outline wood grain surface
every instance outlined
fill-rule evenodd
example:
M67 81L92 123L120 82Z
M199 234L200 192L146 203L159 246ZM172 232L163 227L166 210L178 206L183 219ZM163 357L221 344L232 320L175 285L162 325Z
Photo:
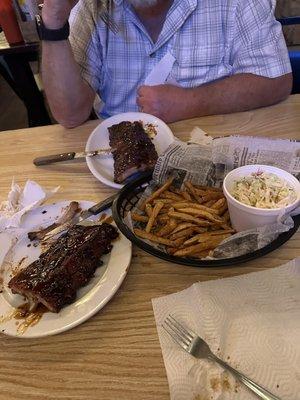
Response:
M176 265L161 261L134 247L132 263L128 275L114 298L95 316L80 326L60 335L41 339L25 340L0 336L0 400L52 400L62 399L113 400L117 399L136 400L169 400L169 391L150 299L182 290L195 282L247 273L277 266L299 255L300 237L298 233L284 246L263 258L231 268L219 268L201 269ZM60 185L60 190L56 195L56 199L92 200L97 201L112 194L113 190L101 184L90 174L84 162L60 164L37 168L32 165L33 157L70 150L83 150L88 136L100 121L92 121L76 129L67 130L57 125L1 133L0 162L0 201L6 199L13 176L21 186L28 179L32 179L48 189ZM300 95L294 95L284 102L275 106L244 113L195 119L172 124L171 128L177 137L185 140L194 126L199 126L213 136L239 134L300 139Z

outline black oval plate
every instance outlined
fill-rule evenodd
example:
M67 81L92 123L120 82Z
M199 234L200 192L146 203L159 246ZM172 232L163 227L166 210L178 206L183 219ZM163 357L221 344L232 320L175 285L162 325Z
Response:
M287 232L282 233L273 241L266 246L258 250L238 257L213 260L198 260L191 258L182 258L173 256L165 253L157 249L146 243L134 235L134 234L123 221L123 216L134 207L138 200L141 192L145 190L145 184L149 183L152 177L152 173L147 173L143 174L136 180L124 186L117 197L114 201L112 208L113 217L120 231L133 243L146 252L159 258L173 263L197 267L224 267L246 262L263 256L277 249L291 238L297 231L300 225L300 215L293 217L294 223L294 227Z

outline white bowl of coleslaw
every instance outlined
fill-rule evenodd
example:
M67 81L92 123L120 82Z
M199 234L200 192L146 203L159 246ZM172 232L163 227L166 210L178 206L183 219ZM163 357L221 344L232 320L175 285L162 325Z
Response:
M228 173L223 182L223 191L228 203L228 207L233 228L238 232L253 228L274 224L280 216L290 213L293 210L300 204L300 183L293 175L281 169L272 166L262 165L247 165L235 169Z

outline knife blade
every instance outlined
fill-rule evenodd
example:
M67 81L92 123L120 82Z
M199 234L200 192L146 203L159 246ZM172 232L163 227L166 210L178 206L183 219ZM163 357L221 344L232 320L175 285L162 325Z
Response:
M81 211L81 212L70 221L54 229L47 233L42 241L43 242L47 241L48 240L54 236L65 231L89 218L89 217L97 215L103 211L104 211L112 206L113 202L118 195L118 193L117 193L103 200L86 210Z
M81 158L98 156L99 155L107 155L112 153L115 149L109 148L105 148L107 149L98 149L93 151L77 152L71 152L44 156L35 158L33 161L33 165L39 166L46 165L59 162L68 161Z

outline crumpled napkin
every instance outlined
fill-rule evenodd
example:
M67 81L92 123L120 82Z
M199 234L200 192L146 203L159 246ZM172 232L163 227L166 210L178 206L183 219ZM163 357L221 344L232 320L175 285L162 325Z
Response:
M11 189L8 195L8 199L0 204L0 232L5 229L14 228L18 228L21 223L22 216L34 208L40 205L60 189L58 187L48 192L43 190L41 186L34 181L28 180L25 185L23 191L18 184L13 181L12 184Z
M24 233L24 230L21 225L23 216L28 212L41 204L59 190L59 186L50 191L45 191L40 185L33 181L28 180L23 189L18 184L13 181L7 200L0 203L0 240L1 244L0 249L0 266L10 249L14 246Z
M300 343L299 339L300 331L300 257L280 267L235 277L197 283L180 292L152 300L155 317L170 389L171 400L253 400L258 398L216 364L206 360L195 359L179 347L162 328L162 323L170 312L181 322L196 332L207 342L214 353L232 366L269 390L275 395L285 400L295 400L299 398L300 388Z

